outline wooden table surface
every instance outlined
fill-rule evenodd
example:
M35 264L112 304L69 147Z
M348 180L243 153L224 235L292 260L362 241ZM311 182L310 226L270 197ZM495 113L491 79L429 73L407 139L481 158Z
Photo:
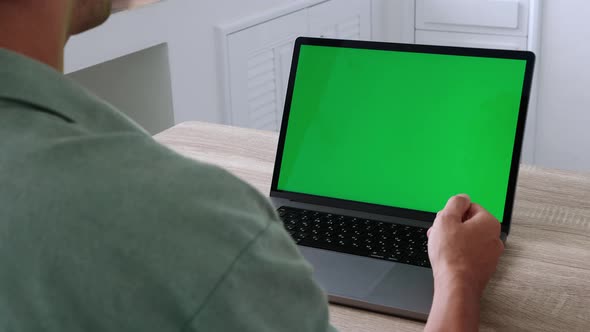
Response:
M523 165L520 172L512 229L498 270L486 291L482 304L482 322L481 331L590 331L590 174L540 169ZM184 155L223 167L251 184L265 194L269 193L278 137L277 133L194 122L180 124L156 136L157 140ZM424 323L339 306L331 305L331 321L342 331L421 331Z

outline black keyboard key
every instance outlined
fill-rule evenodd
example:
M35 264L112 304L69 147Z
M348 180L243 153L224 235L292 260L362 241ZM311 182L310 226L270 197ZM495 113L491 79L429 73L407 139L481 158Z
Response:
M427 229L384 222L300 209L281 207L277 211L284 223L286 229L298 245L306 246L379 259L430 268L430 263L428 258L426 233Z

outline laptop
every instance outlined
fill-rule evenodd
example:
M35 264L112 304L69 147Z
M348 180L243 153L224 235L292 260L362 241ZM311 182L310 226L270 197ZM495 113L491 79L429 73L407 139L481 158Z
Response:
M314 269L314 277L327 294L331 302L426 321L432 304L433 278L427 251L427 232L437 213L451 196L464 192L491 212L502 224L502 239L506 239L510 231L510 225L535 57L533 53L527 52L308 38L300 38L296 41L273 176L270 196L286 228Z

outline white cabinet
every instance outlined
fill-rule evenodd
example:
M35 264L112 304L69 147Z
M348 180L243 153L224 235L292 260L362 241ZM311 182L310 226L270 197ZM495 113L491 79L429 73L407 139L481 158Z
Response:
M333 0L314 6L309 9L309 36L330 38L347 39L364 39L366 40L371 38L371 7L369 1L365 0Z
M415 11L415 39L416 43L423 44L508 49L515 50L526 50L528 46L530 0L416 0Z
M371 11L370 0L334 0L311 3L307 6L294 6L267 13L246 23L240 22L232 26L219 28L219 34L221 50L220 64L223 80L222 84L224 112L228 123L237 126L276 131L280 128L292 58L293 48L295 39L300 36L308 36L353 39L371 39Z
M428 31L417 30L415 35L416 43L429 45L452 46L463 47L486 48L490 48L514 50L527 50L527 37L490 35L452 32Z
M416 0L416 29L421 30L449 31L514 36L527 36L528 32L529 6L529 0Z
M241 126L269 130L277 130L281 120L278 110L283 108L291 61L294 42L297 37L307 33L307 12L302 10L230 35L228 39L228 52L229 78L230 102L227 106L229 111L231 124Z

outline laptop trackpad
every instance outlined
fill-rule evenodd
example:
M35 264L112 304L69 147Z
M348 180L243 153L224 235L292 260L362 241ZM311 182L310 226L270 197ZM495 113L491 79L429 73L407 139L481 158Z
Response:
M431 270L414 266L402 264L396 264L396 267L384 276L366 299L369 302L389 307L394 307L403 308L414 312L429 313L434 292L434 282Z
M363 257L345 254L300 246L299 248L304 257L310 262L314 269L314 278L325 291L330 294L361 299L368 297L377 287L395 265L386 261L370 259Z
M328 294L348 299L353 299L383 307L395 309L389 312L395 312L402 315L410 313L419 313L424 320L431 308L434 289L433 284L432 270L404 264L391 263L386 261L322 250L305 247L299 247L301 252L314 268L314 278Z

